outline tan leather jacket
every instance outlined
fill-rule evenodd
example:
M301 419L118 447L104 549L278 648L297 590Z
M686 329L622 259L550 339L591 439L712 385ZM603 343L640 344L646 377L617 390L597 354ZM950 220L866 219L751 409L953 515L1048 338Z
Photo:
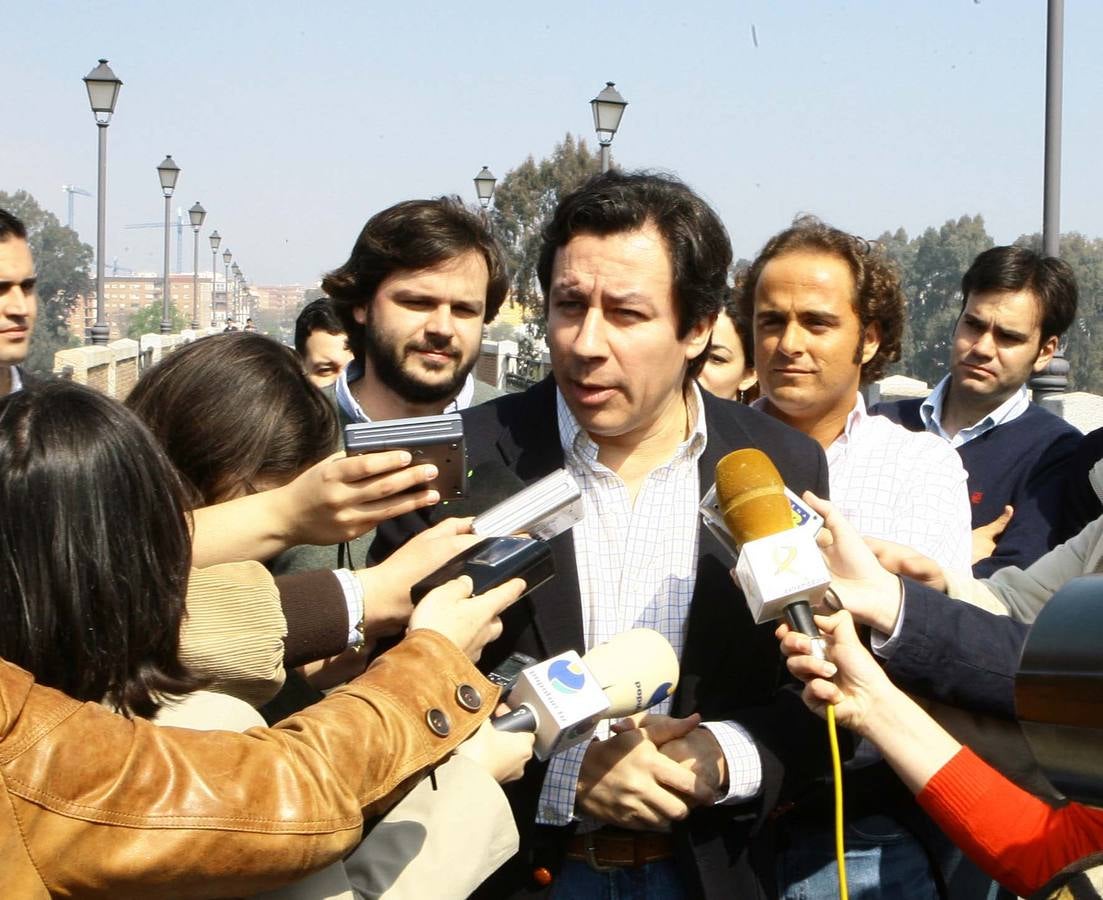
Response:
M188 731L125 718L35 684L29 674L0 659L0 777L5 795L0 798L0 897L36 898L49 895L92 897L232 897L283 884L342 857L360 838L363 816L383 811L414 785L420 775L447 755L492 712L499 693L450 642L435 632L420 629L373 663L361 677L273 729L253 729L243 734Z

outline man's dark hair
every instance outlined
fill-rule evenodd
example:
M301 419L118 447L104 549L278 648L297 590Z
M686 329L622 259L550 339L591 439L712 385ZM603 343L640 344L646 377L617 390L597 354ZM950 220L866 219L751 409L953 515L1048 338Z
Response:
M471 251L479 252L485 260L489 273L484 322L492 322L507 295L509 279L502 250L482 215L468 208L458 196L444 196L436 199L404 201L376 214L365 224L346 263L323 277L322 288L332 300L356 360L362 363L365 351L363 328L355 319L354 310L371 303L380 284L395 272L427 269Z
M0 242L14 238L24 240L28 239L26 229L22 221L12 214L4 209L0 209Z
M339 431L334 407L307 378L294 351L270 338L251 331L208 336L178 349L144 374L125 401L163 446L182 477L190 507L209 505L260 488L259 482L286 482L330 454L338 443Z
M28 670L42 683L83 701L105 701L125 714L152 717L166 694L184 694L202 685L179 661L178 646L190 568L191 544L180 482L169 460L137 417L116 402L87 387L67 381L47 381L26 387L0 401L0 656Z
M322 297L310 302L303 307L296 318L294 336L294 347L301 357L305 357L307 340L314 331L323 331L333 335L345 334L345 328L337 315L332 301L327 297Z
M993 247L979 254L964 275L961 282L963 311L970 293L1030 291L1040 303L1040 346L1053 336L1060 338L1070 326L1076 315L1078 303L1078 288L1075 275L1070 265L1062 259L1044 256L1027 248L1013 245Z
M880 345L873 357L861 367L861 383L866 384L879 379L889 365L899 359L906 316L906 304L897 267L881 246L831 226L812 216L800 216L786 229L769 240L749 267L736 277L735 294L741 313L753 324L755 289L762 271L770 260L789 253L802 252L829 254L847 263L855 284L853 307L859 318L861 334L872 323L880 326ZM855 351L855 362L860 362L863 342L860 338Z
M683 338L694 325L717 316L727 292L727 273L733 256L728 235L716 212L684 183L673 176L644 172L628 173L614 170L591 177L579 188L563 197L543 231L543 244L536 269L547 307L553 264L557 251L578 234L607 235L636 231L653 224L663 238L671 260L679 339ZM695 378L706 361L707 350L691 361L688 375Z

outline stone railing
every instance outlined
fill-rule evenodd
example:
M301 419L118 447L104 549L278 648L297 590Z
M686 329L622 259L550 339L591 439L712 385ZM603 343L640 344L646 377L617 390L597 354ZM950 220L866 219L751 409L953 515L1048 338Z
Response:
M220 329L203 329L196 331L186 330L178 334L145 334L137 341L130 339L121 339L102 346L85 346L58 351L55 355L53 370L55 375L85 384L120 400L124 400L136 383L141 372L175 349L204 335L218 333Z

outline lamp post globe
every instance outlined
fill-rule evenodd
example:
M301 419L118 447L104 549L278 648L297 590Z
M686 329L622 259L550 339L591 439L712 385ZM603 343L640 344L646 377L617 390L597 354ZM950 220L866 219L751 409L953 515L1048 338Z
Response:
M480 172L474 178L474 182L478 199L481 205L484 209L488 208L492 198L497 178L489 171L488 167L484 166Z

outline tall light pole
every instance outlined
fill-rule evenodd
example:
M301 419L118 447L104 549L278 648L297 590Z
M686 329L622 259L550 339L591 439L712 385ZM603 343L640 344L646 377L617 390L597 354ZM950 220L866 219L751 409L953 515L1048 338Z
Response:
M616 91L614 82L607 82L605 88L594 98L590 101L600 149L601 173L607 172L610 167L610 146L619 126L627 101Z
M96 321L91 330L92 344L97 345L107 345L110 329L106 322L104 288L105 264L106 156L106 134L122 82L114 74L107 64L107 59L100 59L98 65L84 79L90 103L98 128L97 243L96 306Z
M238 263L234 262L231 268L234 278L235 285L234 302L235 315L237 319L241 320L240 297L240 292L241 270Z
M232 319L229 295L230 286L229 269L232 259L232 252L227 248L222 255L224 266L224 296L226 308L226 320Z
M1047 256L1058 256L1060 237L1060 194L1063 64L1063 0L1049 0L1047 12L1047 34L1044 157L1043 228L1043 253Z
M210 323L213 327L216 321L215 312L215 292L217 281L217 251L221 242L221 237L216 229L210 234L209 239L212 255L212 280L211 303L211 311Z
M474 182L478 199L481 205L484 210L488 209L491 200L495 189L496 178L485 165L480 172L474 178Z
M164 257L164 273L162 315L160 333L165 336L172 331L172 322L170 316L170 234L171 198L179 175L180 169L169 154L157 168L161 186L165 200Z
M199 328L198 317L198 299L199 293L198 270L198 244L199 232L205 218L206 212L198 201L189 210L189 216L194 234L193 290L193 314L190 328L194 331Z

